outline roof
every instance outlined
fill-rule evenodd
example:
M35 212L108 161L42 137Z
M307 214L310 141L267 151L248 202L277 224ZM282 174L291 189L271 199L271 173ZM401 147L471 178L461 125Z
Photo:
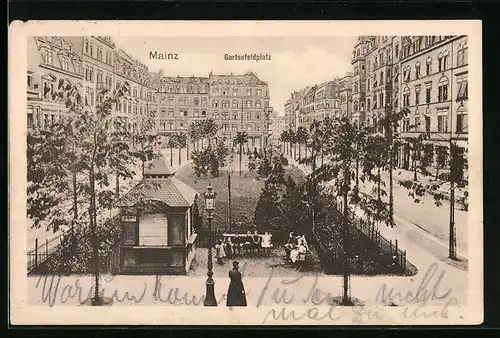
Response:
M193 205L198 192L175 177L172 176L167 178L144 179L127 193L119 202L117 206L124 207L130 207L142 201L160 201L170 207L189 207Z
M226 74L219 74L221 75L210 74L209 78L211 84L215 85L215 84L238 85L267 85L268 83L262 80L254 73L248 70L244 75Z
M144 173L145 176L152 175L165 175L170 176L175 174L175 170L171 167L166 165L164 159L162 158L155 158L152 163L145 168Z

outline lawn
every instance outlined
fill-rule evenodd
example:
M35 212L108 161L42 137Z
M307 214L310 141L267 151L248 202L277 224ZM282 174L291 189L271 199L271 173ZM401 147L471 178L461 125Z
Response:
M230 166L231 170L227 168L222 169L219 177L214 177L210 176L197 178L191 165L182 168L176 173L176 177L196 190L201 194L205 193L209 180L217 195L215 202L215 211L212 226L217 229L222 230L229 229L229 219L228 221L229 209L228 174L231 171L231 203L233 231L245 231L253 228L253 223L254 211L258 201L261 190L264 185L264 180L257 178L255 172L249 172L247 168L248 158L244 155L242 163L242 171L241 176L238 169L239 165L237 160ZM285 178L289 174L296 182L304 180L303 175L297 168L290 166L286 168ZM199 203L201 211L204 205L203 197L201 196Z

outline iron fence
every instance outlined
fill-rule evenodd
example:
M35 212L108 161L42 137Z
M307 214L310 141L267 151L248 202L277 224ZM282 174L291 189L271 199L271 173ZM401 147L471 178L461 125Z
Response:
M63 233L58 235L51 238L47 238L40 244L38 238L35 239L35 246L27 251L27 267L28 271L32 271L45 262L57 249L60 244L64 238L65 234Z

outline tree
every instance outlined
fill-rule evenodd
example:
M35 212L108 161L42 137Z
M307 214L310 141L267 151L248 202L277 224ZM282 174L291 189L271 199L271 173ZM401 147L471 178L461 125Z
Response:
M168 136L168 139L167 146L170 150L170 166L173 166L173 148L176 148L177 146L176 134L172 134Z
M239 171L240 177L242 172L241 166L242 160L242 146L248 142L248 134L244 131L242 132L238 132L236 136L234 138L234 144L238 145L239 147Z
M28 129L27 142L27 214L33 222L33 227L39 227L44 223L47 229L57 230L62 226L74 225L79 216L79 210L78 205L81 199L78 193L80 188L76 178L80 168L80 159L78 149L79 137L74 129L71 118L66 117L42 129ZM75 111L82 103L79 86L61 80L53 94L58 101L64 101L70 117ZM70 213L66 212L65 205L71 196L72 202Z
M111 174L116 172L116 164L120 164L124 177L132 177L133 172L129 169L135 158L134 153L130 146L130 141L132 137L126 127L126 120L113 116L112 111L119 99L128 89L128 85L113 92L112 96L108 96L109 91L100 92L104 99L97 107L95 112L80 108L75 111L74 122L76 133L80 137L79 150L81 154L82 171L89 178L83 187L90 197L89 219L92 237L93 256L95 272L95 282L94 297L92 301L93 305L99 305L103 302L99 295L99 250L101 242L97 234L97 215L99 208L111 206L114 201L114 191L105 189L99 190L96 187L109 187L109 179Z
M293 179L288 175L285 185L285 189L280 204L281 214L283 218L283 227L288 231L295 231L301 233L309 233L311 229L308 227L311 223L309 217L310 213L308 211L307 197L303 185L297 185Z
M281 217L279 208L280 198L277 190L275 185L270 183L266 181L260 195L255 209L254 216L254 221L259 229L271 231L279 229L279 226Z
M292 146L293 148L293 158L295 161L296 155L296 144L297 140L296 136L296 132L292 130L289 130L289 134L288 137L290 144L290 156L292 156Z
M130 154L140 160L142 173L144 174L145 164L151 161L155 158L159 156L157 149L159 139L159 135L156 130L155 124L156 120L155 114L152 112L147 112L146 116L142 117L138 120L137 128L133 130L130 136L134 147L130 150Z
M306 129L306 128L301 126L301 127L298 128L296 133L295 136L295 141L298 145L299 149L298 159L301 160L301 145L303 144L305 145L308 139L308 133Z
M178 150L178 164L180 167L181 163L181 149L187 147L188 138L185 132L180 132L173 135L173 144Z
M284 153L288 155L289 149L289 147L287 147L287 143L289 142L290 138L290 132L287 130L283 130L280 136L280 141L283 142L284 146Z
M215 137L219 129L219 127L216 122L212 119L205 119L203 120L195 121L190 124L188 133L190 138L195 141L200 140L203 142L203 139L208 139L208 146L211 147L213 138ZM203 143L202 146L203 148Z

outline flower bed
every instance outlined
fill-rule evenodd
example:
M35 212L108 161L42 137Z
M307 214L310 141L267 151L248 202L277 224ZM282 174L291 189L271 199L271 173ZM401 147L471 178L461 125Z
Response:
M394 263L392 256L388 253L384 252L376 246L363 234L354 226L350 226L347 238L350 247L349 254L349 269L351 274L360 275L391 274L403 274L405 273L401 267ZM343 224L341 223L342 219L340 217L334 222L323 222L317 225L312 237L314 243L327 274L342 274L343 251L342 238Z

